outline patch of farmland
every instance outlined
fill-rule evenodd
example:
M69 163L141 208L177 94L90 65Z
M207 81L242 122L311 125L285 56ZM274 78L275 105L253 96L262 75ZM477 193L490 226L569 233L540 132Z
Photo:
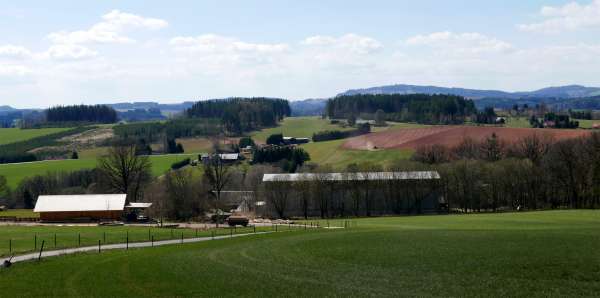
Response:
M0 145L13 143L17 142L24 141L34 138L47 135L64 131L71 129L69 128L50 128L30 129L8 128L0 128Z
M371 150L374 149L415 149L421 146L437 144L449 146L457 146L464 138L469 137L477 141L483 140L494 133L502 140L509 143L517 141L527 136L536 134L543 135L547 135L557 140L579 137L589 134L589 131L581 130L555 129L514 128L498 127L457 126L431 126L433 127L419 128L399 129L373 133L349 139L341 147L347 149Z

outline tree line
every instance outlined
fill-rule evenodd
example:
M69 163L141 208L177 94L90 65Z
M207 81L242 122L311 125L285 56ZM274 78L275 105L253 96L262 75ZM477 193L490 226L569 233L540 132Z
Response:
M463 123L467 117L477 112L474 102L459 96L438 94L434 95L418 94L403 95L401 94L360 94L349 96L339 96L328 100L326 108L327 116L331 118L347 118L352 115L366 115L365 119L374 117L375 113L379 110L383 111L386 120L390 121L411 122L415 122L433 124L454 124Z
M74 105L70 106L57 106L49 108L45 111L46 122L76 122L99 123L113 123L117 122L117 113L115 109L106 105Z
M533 134L509 145L493 135L480 142L466 138L457 146L451 148L439 145L428 146L419 148L414 155L413 160L430 165L442 174L446 196L454 206L466 211L521 210L526 209L530 210L556 208L600 208L600 133L593 133L586 137L557 141L548 136L540 134Z
M237 134L262 128L274 126L286 116L291 114L290 106L287 100L268 98L232 98L226 99L200 101L196 103L184 113L191 118L217 118L221 120L227 132Z

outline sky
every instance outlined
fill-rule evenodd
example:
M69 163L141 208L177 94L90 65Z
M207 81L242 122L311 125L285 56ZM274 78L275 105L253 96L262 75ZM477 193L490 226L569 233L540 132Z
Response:
M21 108L39 108L57 105L109 103L129 101L156 101L167 103L237 96L269 96L293 100L330 97L349 89L395 84L410 84L520 91L572 84L600 87L600 0L562 1L555 0L451 1L424 0L414 1L291 0L169 1L22 1L0 1L0 104Z

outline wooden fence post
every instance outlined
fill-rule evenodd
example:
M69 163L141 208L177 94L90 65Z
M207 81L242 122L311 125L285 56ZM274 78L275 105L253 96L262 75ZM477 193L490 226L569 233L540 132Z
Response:
M38 261L42 260L41 259L42 254L45 242L45 240L42 240L40 251L38 257Z

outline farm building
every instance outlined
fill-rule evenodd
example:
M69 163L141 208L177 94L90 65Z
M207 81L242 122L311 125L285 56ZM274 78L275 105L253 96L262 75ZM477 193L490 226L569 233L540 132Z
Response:
M444 199L440 194L440 174L435 171L406 171L402 172L366 172L344 173L304 173L282 174L265 174L262 180L264 187L264 200L267 204L264 216L288 217L301 216L319 216L323 217L340 216L351 214L361 216L395 214L428 213L447 212L447 205Z
M344 173L304 173L282 174L265 174L263 177L263 182L280 182L284 181L288 182L301 181L313 181L317 180L336 181L363 181L367 180L371 181L390 180L423 180L440 179L439 173L435 171L414 171L412 172L366 172Z
M94 194L92 195L45 195L39 196L33 212L39 213L41 221L75 221L79 220L83 221L92 220L121 220L125 208L126 194Z
M224 163L234 163L240 160L240 159L244 157L242 156L238 153L225 153L221 154L218 154L220 160ZM200 160L205 164L209 162L210 160L214 155L212 155L204 153L200 155Z

